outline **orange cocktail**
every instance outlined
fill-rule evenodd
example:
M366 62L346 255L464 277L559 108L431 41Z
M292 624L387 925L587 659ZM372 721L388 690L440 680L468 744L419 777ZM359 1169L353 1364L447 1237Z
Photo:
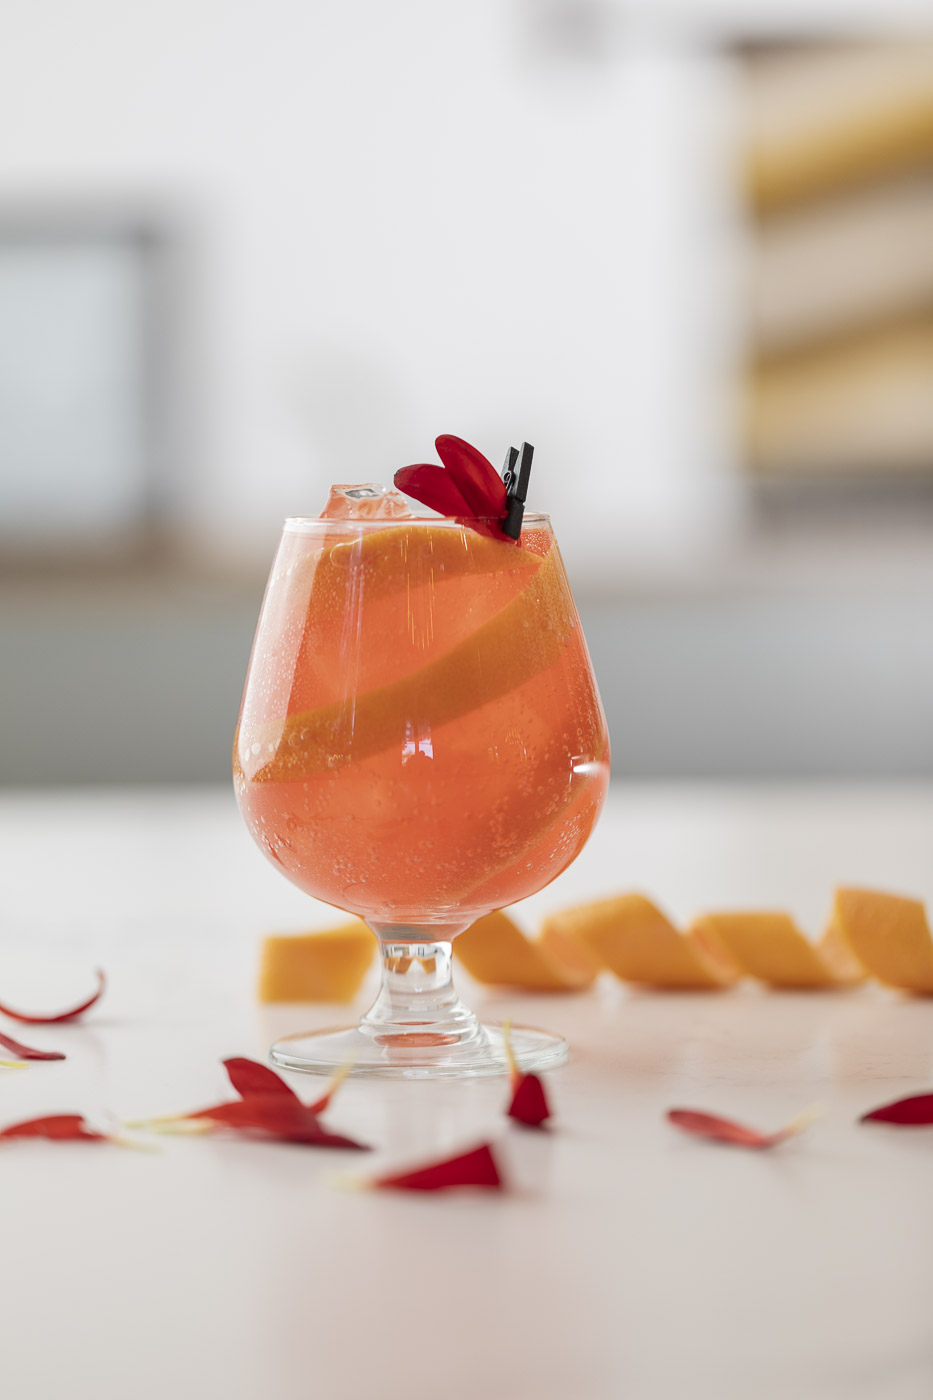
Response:
M386 948L408 944L424 965L476 918L537 891L570 864L585 842L602 806L608 779L608 738L582 631L548 518L527 516L519 543L488 535L453 519L403 518L289 520L270 578L249 670L234 752L235 787L241 810L255 840L283 872L309 894L366 919Z
M268 591L251 666L236 747L236 785L242 811L257 842L295 883L322 900L379 923L464 926L493 907L509 904L541 888L577 856L602 804L608 773L605 729L579 621L547 523L526 524L520 549L451 522L420 521L360 528L360 523L294 522L286 529Z

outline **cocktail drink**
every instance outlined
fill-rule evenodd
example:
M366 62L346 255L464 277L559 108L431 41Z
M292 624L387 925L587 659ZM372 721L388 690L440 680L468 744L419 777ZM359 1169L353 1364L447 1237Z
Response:
M569 865L585 843L602 806L608 779L608 736L582 632L551 527L545 516L526 516L519 543L453 520L412 516L404 498L345 487L322 518L287 520L267 589L252 655L235 743L234 778L240 809L255 840L281 871L309 894L367 920L382 947L385 981L377 1003L356 1029L290 1038L274 1047L273 1059L291 1067L325 1071L348 1059L356 1072L421 1075L498 1072L505 1066L500 1033L480 1025L455 995L450 978L451 941L479 917L539 890ZM566 1052L561 1038L517 1029L512 1036L521 1064L558 1063Z

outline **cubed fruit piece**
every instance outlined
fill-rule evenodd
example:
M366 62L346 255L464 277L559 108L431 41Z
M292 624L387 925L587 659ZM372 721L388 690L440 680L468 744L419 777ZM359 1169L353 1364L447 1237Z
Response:
M348 1002L355 996L372 961L376 948L376 941L372 933L360 919L328 930L292 936L270 935L263 940L260 972L259 997L262 1002Z

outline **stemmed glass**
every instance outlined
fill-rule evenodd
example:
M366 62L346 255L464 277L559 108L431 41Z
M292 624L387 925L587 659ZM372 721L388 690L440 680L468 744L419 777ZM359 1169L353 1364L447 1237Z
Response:
M359 492L344 488L346 514L287 519L258 623L234 747L234 782L240 809L255 841L286 876L309 894L365 920L380 943L382 991L357 1027L289 1036L272 1047L272 1060L283 1067L325 1073L349 1062L352 1073L416 1077L501 1073L506 1067L501 1028L481 1025L453 990L451 941L481 916L536 892L566 868L584 846L602 807L608 780L608 734L585 642L549 519L526 514L519 544L451 519L387 515L353 519ZM563 1062L567 1043L547 1031L514 1028L513 1050L522 1068L542 1068Z

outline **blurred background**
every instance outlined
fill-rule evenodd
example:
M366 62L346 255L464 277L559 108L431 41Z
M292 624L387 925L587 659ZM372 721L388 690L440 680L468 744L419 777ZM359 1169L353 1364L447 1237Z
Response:
M610 720L616 777L907 777L933 774L933 32L928 5L705 0L397 0L159 0L6 0L0 59L0 777L9 784L227 780L233 727L266 574L285 514L317 514L333 481L389 481L397 466L428 458L438 432L464 435L498 463L510 441L536 444L532 506L551 512L579 603Z

